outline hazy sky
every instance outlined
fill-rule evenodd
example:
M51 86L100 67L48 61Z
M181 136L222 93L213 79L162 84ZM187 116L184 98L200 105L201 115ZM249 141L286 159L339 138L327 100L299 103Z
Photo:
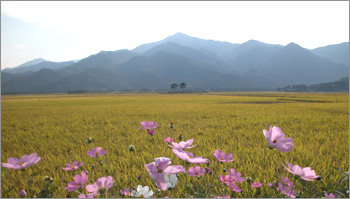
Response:
M103 50L133 49L139 45L160 40L179 32L204 39L210 39L238 43L242 43L248 40L253 39L268 43L285 45L291 42L297 43L303 47L311 49L322 46L344 42L349 40L349 1L297 2L233 2L182 2L90 2L71 2L67 1L61 2L7 2L1 1L1 68L13 67L32 59L40 57L52 61L64 61L80 59Z

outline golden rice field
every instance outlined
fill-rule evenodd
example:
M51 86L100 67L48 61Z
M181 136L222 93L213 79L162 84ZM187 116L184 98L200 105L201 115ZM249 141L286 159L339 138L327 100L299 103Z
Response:
M103 94L55 95L10 95L1 97L1 163L7 162L10 157L19 157L36 152L42 160L23 171L1 167L1 197L18 197L18 192L22 189L27 190L27 197L40 197L45 189L48 196L61 198L68 197L78 197L77 193L70 193L65 190L67 183L73 181L73 176L80 174L84 170L89 171L89 180L87 184L91 184L103 176L112 176L115 182L113 188L109 190L108 197L122 197L118 190L139 185L149 186L155 197L211 197L227 195L234 197L286 197L272 187L267 187L268 183L279 179L284 175L297 184L295 189L300 197L324 197L324 192L338 194L335 190L342 191L350 185L348 180L341 182L344 172L349 172L349 93L263 93L244 92L238 93L172 94ZM173 165L182 165L187 169L192 165L176 157L164 141L164 137L173 137L175 142L179 142L178 136L181 132L184 141L194 137L194 144L199 144L194 148L187 150L210 160L210 165L202 164L197 165L211 168L214 173L202 175L199 179L183 174L178 174L178 183L174 189L159 192L144 165L152 162L155 157L170 157ZM280 127L286 135L294 140L293 149L288 153L269 149L262 129L268 129L270 125ZM247 181L236 184L242 189L243 193L231 192L218 178L230 167L242 173L242 177L250 177L264 185L258 189L252 188ZM301 181L286 170L282 165L285 161L305 167L311 167L323 179L311 182ZM138 128L143 120L158 122L159 126L152 137ZM227 163L219 163L212 154L217 148L233 155L235 161ZM99 146L109 151L97 159L88 156L86 151ZM82 167L74 171L65 171L61 169L67 163L71 163L75 160L85 162ZM42 180L46 176L53 176L53 182L49 183ZM130 144L135 145L135 152L127 151ZM95 139L92 143L85 142L88 137ZM169 127L170 122L174 122L174 128ZM95 163L95 169L90 168ZM141 180L136 177L142 175Z

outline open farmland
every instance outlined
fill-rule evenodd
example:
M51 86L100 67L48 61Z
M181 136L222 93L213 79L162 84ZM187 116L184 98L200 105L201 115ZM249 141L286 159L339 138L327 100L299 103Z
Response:
M139 185L148 186L155 192L154 197L214 197L218 195L231 195L231 197L285 197L276 188L268 187L267 183L280 180L283 175L295 183L295 189L301 197L324 197L324 191L335 193L349 186L348 181L340 182L349 167L349 93L260 93L244 92L238 93L172 94L92 94L70 95L13 95L1 96L1 162L5 163L10 156L19 158L26 154L37 153L42 159L36 164L21 171L1 167L1 197L16 197L21 189L29 190L29 196L40 196L39 192L45 189L44 175L53 177L53 182L49 185L52 193L52 197L77 197L78 193L70 193L65 190L67 183L73 181L73 176L80 174L84 169L89 172L89 180L86 184L91 184L103 176L113 176L114 184L108 193L108 197L122 197L118 190ZM153 162L154 157L171 157L171 165L182 165L187 169L194 165L178 159L164 141L164 137L173 137L176 143L181 132L184 141L193 138L197 146L187 150L210 161L210 165L197 164L203 168L207 167L213 170L212 174L206 173L198 179L184 173L178 174L178 182L174 189L159 192L144 165ZM263 130L270 126L279 126L286 135L294 140L293 149L287 153L269 149ZM246 181L237 184L244 192L238 193L231 191L220 181L219 176L226 173L222 169L240 171L243 177L251 177L254 182L261 182L263 186L258 189L254 188ZM287 171L282 165L285 161L315 170L317 175L322 176L322 181L316 180L312 182L302 181ZM145 130L138 129L140 121L156 121L160 126L156 129L153 137L149 136ZM214 158L213 153L217 149L233 154L234 162L220 163ZM99 146L108 151L105 155L96 159L87 155L87 151ZM60 168L76 160L85 164L76 171L65 171ZM127 150L130 144L136 145L134 153ZM92 143L85 142L90 137L94 139ZM174 122L174 128L169 127L170 122ZM95 169L90 168L94 163Z

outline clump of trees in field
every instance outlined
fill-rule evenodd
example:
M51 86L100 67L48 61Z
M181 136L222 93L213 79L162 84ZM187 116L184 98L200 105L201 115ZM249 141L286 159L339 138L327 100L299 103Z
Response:
M171 84L170 87L171 91L175 93L177 88L178 88L178 87L182 90L177 92L185 92L185 89L187 85L185 82L183 82L179 84L175 83Z

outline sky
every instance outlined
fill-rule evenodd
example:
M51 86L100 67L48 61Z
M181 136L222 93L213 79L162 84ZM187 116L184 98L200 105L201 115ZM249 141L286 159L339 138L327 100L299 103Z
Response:
M305 48L311 49L323 46L349 41L349 1L343 1L283 1L264 1L260 2L226 1L217 2L213 1L198 2L170 1L107 1L103 2L91 1L48 1L29 2L13 1L1 1L1 68L14 67L28 61L39 57L52 61L64 61L81 59L104 50L132 49L142 44L161 40L178 32L204 39L209 39L234 43L241 43L253 39L268 43L286 45L291 42L295 42Z

